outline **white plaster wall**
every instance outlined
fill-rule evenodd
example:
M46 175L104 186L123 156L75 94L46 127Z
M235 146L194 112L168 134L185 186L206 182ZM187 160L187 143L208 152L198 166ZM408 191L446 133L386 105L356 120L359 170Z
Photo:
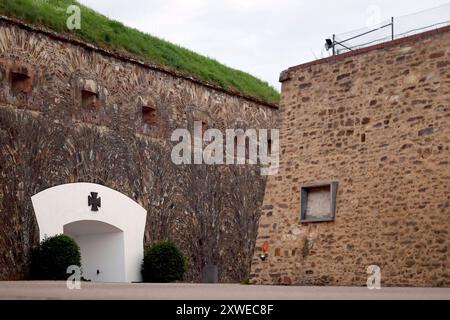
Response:
M130 198L114 190L104 186L88 183L75 183L57 186L43 191L32 197L32 201L40 232L40 238L64 233L64 226L73 222L86 220L99 221L113 226L123 231L125 282L141 281L141 275L140 271L143 257L143 244L146 219L146 210ZM88 204L88 197L91 192L97 192L101 200L101 207L98 212L93 212ZM86 242L88 239L85 234L81 241ZM110 241L117 241L118 238L114 238ZM121 281L119 275L117 281Z
M112 233L108 233L87 235L74 235L73 237L79 245L81 250L83 276L87 279L96 282L126 282L123 232L116 232ZM97 274L97 270L99 270L100 274Z

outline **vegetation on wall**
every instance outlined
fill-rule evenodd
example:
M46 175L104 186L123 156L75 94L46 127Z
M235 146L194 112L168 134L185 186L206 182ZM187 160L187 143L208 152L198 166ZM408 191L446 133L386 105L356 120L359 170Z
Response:
M66 280L69 276L66 269L70 266L81 266L81 260L80 249L76 242L73 239L66 235L57 235L43 240L40 245L33 254L32 269L32 277L37 280Z
M57 32L66 33L97 45L118 51L126 51L160 65L183 72L205 81L213 83L223 88L234 90L246 95L253 96L267 102L275 103L279 102L279 93L267 83L249 74L226 66L213 59L198 54L194 52L135 29L127 27L121 23L110 19L80 4L76 1L66 0L1 0L0 5L0 14L15 17L36 24L40 24ZM66 26L66 20L70 15L65 12L70 4L77 4L81 10L81 29L69 31Z

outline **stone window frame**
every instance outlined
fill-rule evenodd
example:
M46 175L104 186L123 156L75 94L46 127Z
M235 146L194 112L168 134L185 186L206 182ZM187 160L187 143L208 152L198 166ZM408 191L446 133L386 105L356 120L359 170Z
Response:
M300 204L301 204L300 209L300 222L303 223L326 222L330 222L335 221L336 205L338 182L336 181L331 181L329 182L316 183L306 184L301 186L300 197L301 195ZM315 219L311 218L307 218L306 214L308 197L308 190L318 188L322 188L325 187L329 187L331 196L329 216L326 218Z
M271 157L272 153L272 146L273 142L272 138L268 138L267 141L267 151L268 155L270 155Z
M88 90L82 89L81 92L81 97L82 105L83 109L91 110L95 110L99 108L100 106L100 102L98 93Z
M201 124L201 141L197 141L196 138L198 137L194 136L192 140L192 143L194 146L196 141L197 143L197 145L201 145L203 147L202 148L208 144L208 142L204 140L204 137L205 133L209 128L209 124L207 120L205 118L201 117L195 117L193 121L194 121L192 127L193 127L193 131L191 132L194 132L194 126L196 122L200 122Z
M157 110L154 106L148 105L142 105L141 107L142 117L142 121L144 125L147 125L153 127L158 125L158 115Z
M105 100L106 102L105 94L101 94L102 88L97 81L90 78L80 78L80 86L77 93L79 100L80 105L82 110L89 111L94 111L98 112L105 107Z
M32 92L33 80L34 80L33 73L30 66L25 65L27 64L16 63L9 69L9 78L10 90L13 95L24 94L28 95Z
M238 160L242 160L242 157L239 157L238 152L238 146L239 140L243 135L244 141L244 148L243 161L246 162L249 157L248 156L249 150L249 146L251 142L249 138L247 144L247 137L245 136L246 130L244 129L240 129L236 130L235 128L235 135L233 141L234 146L233 151L233 158L236 164Z
M196 120L201 122L202 136L203 138L205 134L205 133L209 128L208 124L206 120Z
M153 135L156 131L161 129L162 120L161 118L160 109L157 105L154 97L145 94L137 96L137 109L136 113L138 122L137 121L138 126L141 126L142 130L148 134Z

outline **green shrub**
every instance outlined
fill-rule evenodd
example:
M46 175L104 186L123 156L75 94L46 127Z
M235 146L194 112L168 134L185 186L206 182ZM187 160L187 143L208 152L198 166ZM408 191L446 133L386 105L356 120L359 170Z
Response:
M143 282L155 282L162 283L171 282L179 280L181 281L186 270L186 259L174 243L170 241L161 241L156 244L145 252L142 268Z
M67 268L72 265L76 265L81 267L81 261L80 248L74 240L68 236L64 235L57 235L43 240L40 245L34 252L32 266L32 278L39 280L65 280L70 276L67 273Z

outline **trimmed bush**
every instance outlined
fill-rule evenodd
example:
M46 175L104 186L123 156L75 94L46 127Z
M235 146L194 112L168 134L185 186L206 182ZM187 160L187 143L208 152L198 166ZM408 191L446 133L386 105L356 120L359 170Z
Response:
M164 283L171 282L179 280L181 281L186 270L186 259L174 243L170 241L161 241L156 244L145 252L142 268L143 282Z
M38 280L65 280L70 276L67 272L67 268L72 265L81 266L81 260L80 249L76 242L70 237L66 235L57 235L43 240L40 245L35 251L33 255L32 270L32 278Z

